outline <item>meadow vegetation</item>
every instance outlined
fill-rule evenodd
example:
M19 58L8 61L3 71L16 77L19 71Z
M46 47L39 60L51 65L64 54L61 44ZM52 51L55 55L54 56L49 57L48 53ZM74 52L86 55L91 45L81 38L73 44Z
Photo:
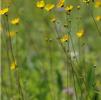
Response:
M1 50L1 67L0 74L1 78L0 83L1 89L0 93L1 100L101 100L101 40L101 0L1 0L0 15L0 28Z

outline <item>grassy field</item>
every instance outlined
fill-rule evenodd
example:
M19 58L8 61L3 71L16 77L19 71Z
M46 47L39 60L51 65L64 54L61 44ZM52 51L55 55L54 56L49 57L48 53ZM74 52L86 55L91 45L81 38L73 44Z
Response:
M0 3L1 4L0 9L0 28L1 50L1 65L0 74L1 78L0 83L1 89L0 94L1 100L101 100L101 40L101 0L58 0L1 0Z

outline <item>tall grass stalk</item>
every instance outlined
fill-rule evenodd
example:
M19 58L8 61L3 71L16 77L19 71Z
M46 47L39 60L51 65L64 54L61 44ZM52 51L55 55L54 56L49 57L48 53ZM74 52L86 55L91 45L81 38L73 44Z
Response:
M9 42L8 40L9 45L12 58L12 62L14 62L16 66L16 67L18 70L18 64L17 66L15 61L16 61L15 57L13 53L13 49L12 42L10 35L10 31L9 24L8 15L5 15L6 19L5 17L7 27L6 31L7 29L7 34L9 34L8 38ZM20 93L21 98L18 99L20 100L24 100L24 98L21 85L19 75L20 74L16 71L18 71L17 69L15 72L16 82L18 83L16 83L18 87L19 95Z

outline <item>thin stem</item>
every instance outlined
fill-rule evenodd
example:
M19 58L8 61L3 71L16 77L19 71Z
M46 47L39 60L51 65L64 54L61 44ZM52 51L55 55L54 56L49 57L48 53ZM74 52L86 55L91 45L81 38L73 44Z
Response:
M10 66L11 61L9 51L9 47L8 40L5 34L7 33L7 27L5 22L3 22L3 23L5 27L5 29L3 31L4 34L2 35L4 35L2 39L3 41L3 43L4 41L6 45L4 45L7 52L6 51L7 55L8 67L9 78L10 82L10 86L11 90L13 89L12 85L13 81L12 83L11 73ZM5 40L4 38L5 36ZM2 71L3 73L3 70Z
M15 63L16 67L18 67L18 65L16 65L15 58L14 54L13 53L12 41L10 35L10 31L8 21L8 15L5 15L7 24L7 31L9 35L8 37L9 43L10 48L13 61ZM24 98L21 85L20 82L19 76L17 72L16 77L16 81L18 82L17 86L18 85L19 92L21 95L22 100L24 100ZM19 99L20 99L20 98L19 97Z

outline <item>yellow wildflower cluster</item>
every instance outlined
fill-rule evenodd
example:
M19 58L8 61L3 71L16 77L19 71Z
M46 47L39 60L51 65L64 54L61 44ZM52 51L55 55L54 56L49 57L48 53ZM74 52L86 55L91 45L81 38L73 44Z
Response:
M37 0L36 6L39 8L43 9L43 8L47 11L51 11L52 9L56 7L56 8L60 8L64 6L65 12L66 11L70 11L69 12L73 9L73 5L70 5L66 6L65 8L64 5L65 0L59 0L59 2L55 5L50 3L48 4L45 3L44 0L39 0L38 2Z
M99 0L95 2L95 8L100 8L101 6L101 0L100 2ZM101 15L99 15L95 17L96 21L101 21Z
M44 0L41 0L37 2L36 5L37 7L43 9L43 8L47 11L48 11L52 10L55 6L56 5L49 3L51 4L45 4Z
M2 15L6 14L9 10L8 8L3 8L5 9L0 9L0 15Z
M65 34L60 40L62 43L65 42L67 42L69 39L69 35Z

